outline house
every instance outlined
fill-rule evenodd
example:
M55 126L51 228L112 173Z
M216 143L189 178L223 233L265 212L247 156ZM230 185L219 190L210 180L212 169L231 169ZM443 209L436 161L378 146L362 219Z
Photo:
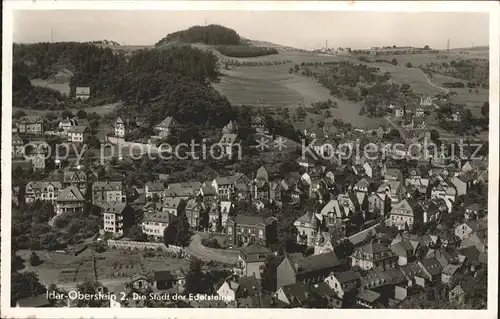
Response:
M365 290L361 290L356 296L355 301L356 304L364 308L372 309L375 308L380 308L381 306L380 300L381 294L372 290L366 289Z
M390 214L390 222L391 226L396 226L400 230L404 230L405 228L412 229L414 225L420 225L423 221L423 209L420 204L412 200L407 200L405 199L393 207L392 208Z
M63 213L82 212L85 200L82 194L79 189L74 186L69 186L59 192L58 196L56 200L56 214L59 215Z
M76 99L83 100L87 100L90 96L90 87L76 87L75 91L75 95Z
M218 194L216 190L212 185L207 185L209 186L202 186L199 191L199 194L203 203L211 203L216 201L218 197Z
M450 181L452 185L456 188L456 192L457 196L464 195L466 195L471 181L471 179L464 175L460 175L457 177L452 177Z
M76 170L65 170L63 175L62 186L64 188L71 186L74 186L78 188L83 195L85 195L87 191L87 176L84 171Z
M213 180L212 185L216 190L218 194L220 199L230 200L232 194L234 190L234 181L232 177L218 177Z
M269 198L271 202L273 202L278 201L276 202L281 202L282 196L282 187L280 183L275 181L270 183ZM236 186L238 185L237 183Z
M73 143L88 143L91 137L91 131L89 127L87 126L74 126L69 129L67 133L68 135L68 142Z
M26 184L25 191L25 203L31 203L37 200L55 202L59 195L59 193L63 188L61 182L37 182L31 181Z
M474 281L472 280L463 280L463 281L455 285L449 292L449 299L450 303L458 305L460 305L464 303L468 295L472 295L474 292Z
M219 144L221 148L221 155L222 155L229 158L233 158L234 155L239 155L237 156L241 157L241 146L238 142L238 138L237 134L232 134L227 133L223 134L219 142Z
M460 265L456 264L448 264L443 268L441 276L441 282L445 284L450 284L454 282L459 271L461 267Z
M472 221L466 221L455 228L455 235L461 240L463 240L470 237L473 233L478 232L485 232L487 229L487 220L485 219L478 219L480 220Z
M403 182L396 180L390 180L380 185L378 189L377 188L377 193L380 197L384 199L384 201L387 196L391 199L391 204L396 204L400 202L404 196L405 192L405 188L404 187Z
M382 214L384 214L385 210L385 200L377 193L372 193L368 198L369 207L369 211L372 212L378 212Z
M342 272L336 273L332 273L325 279L325 283L327 283L333 291L337 294L339 298L343 299L350 298L354 297L361 285L361 279L360 275L356 272L352 270L348 270Z
M229 244L232 246L240 246L253 243L259 243L263 245L267 245L273 243L276 239L277 219L273 217L266 218L257 216L239 215L234 218L231 218L226 221L226 228L229 239Z
M64 118L66 119L61 119L61 120L58 125L59 130L61 130L65 133L66 133L73 127L77 125L77 123L75 119Z
M25 307L34 308L53 307L49 300L48 297L48 293L44 293L39 295L19 299L16 303L16 308L21 308Z
M24 142L19 135L20 134L13 134L12 137L12 157L15 158L19 157L23 157L24 153Z
M123 192L123 186L122 181L102 181L93 183L92 188L92 199L94 204L98 205L102 203L113 202L124 202L125 198Z
M180 214L183 210L185 206L185 203L183 199L178 197L167 197L165 198L164 198L162 210L164 213L168 213L174 216L179 216Z
M355 266L359 267L364 270L368 270L374 268L383 268L381 269L391 268L395 266L399 258L387 247L380 243L370 243L355 249L351 256L351 266Z
M266 260L268 256L272 255L272 252L264 246L257 244L250 244L250 245L239 248L238 261L237 265L234 270L235 274L241 276L246 277L250 276L260 280L265 264Z
M258 114L256 115L251 117L251 127L258 133L265 133L266 129L265 128L265 119Z
M204 207L194 198L187 200L187 202L184 211L185 211L185 215L191 228L196 229L196 230L200 228L203 221Z
M290 308L340 308L341 301L337 297L328 285L322 282L320 283L309 284L300 282L283 286L275 293L278 300L286 305Z
M160 182L147 182L146 181L144 191L145 189L145 195L146 199L151 200L153 200L156 196L161 202L163 199L164 195L165 187L164 183Z
M287 255L282 261L277 268L277 288L287 285L299 282L310 283L318 283L324 281L333 271L337 271L341 265L340 261L333 251L332 252L322 254L313 255L306 257L299 253L291 255Z
M43 118L39 116L23 116L23 117L19 119L17 124L18 128L18 133L23 134L43 134L45 129L44 126L45 122Z
M227 125L223 127L222 132L224 134L236 134L238 131L238 125L236 121L232 121L232 119Z
M401 170L396 168L387 168L385 164L384 165L381 172L385 181L403 181L403 174Z
M167 212L159 211L149 212L144 214L144 217L141 224L143 233L147 235L147 236L151 236L158 239L163 238L164 232L168 225L171 219L176 217Z
M426 258L419 261L418 264L421 268L422 270L422 277L428 281L431 282L435 282L441 278L441 274L443 267L435 257L430 257L432 258Z
M247 298L247 297L259 295L260 291L260 282L254 276L244 277L230 276L225 279L221 286L217 290L217 295L221 297L226 303L233 302L241 298Z
M196 182L173 183L169 184L165 190L162 198L171 197L178 197L184 200L188 200L190 198L195 197L199 195L199 191L202 185L202 183L195 181Z
M162 138L167 137L172 134L173 130L174 130L180 126L179 124L173 117L169 116L157 125L155 127L156 130L159 131L159 136Z
M176 283L176 279L174 275L168 270L162 270L160 271L153 271L153 277L152 275L153 284L157 290L166 290L172 288L175 284Z
M122 138L124 138L126 133L125 124L121 118L119 117L118 117L114 125L115 135L115 137Z
M123 235L124 231L131 226L132 221L130 207L128 207L126 203L122 202L109 202L101 205L101 212L103 215L103 228L105 232L109 232L115 235Z
M405 110L404 106L398 105L396 105L393 109L394 117L397 119L402 119L405 114Z
M415 259L415 253L413 245L410 242L406 241L402 241L395 244L390 247L391 251L397 256L398 256L398 264L399 266L403 266L411 262Z
M475 247L482 253L486 252L488 247L487 233L487 229L483 231L477 231L472 233L472 235L465 239L460 243L460 247L463 248L473 246Z
M364 193L368 192L368 191L370 187L370 183L366 180L368 179L362 178L357 182L353 188L354 191L360 192L364 192Z
M304 215L298 218L294 223L294 225L297 229L297 243L302 245L306 245L310 247L314 245L314 240L315 240L318 228L317 219L317 215L310 211L307 211Z

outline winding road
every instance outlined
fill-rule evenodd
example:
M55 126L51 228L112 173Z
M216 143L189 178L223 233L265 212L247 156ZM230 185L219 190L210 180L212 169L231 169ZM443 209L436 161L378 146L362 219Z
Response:
M202 236L197 233L192 236L190 244L185 250L187 254L191 255L203 260L213 260L219 262L230 264L235 264L238 260L238 251L229 250L215 249L203 246L201 242Z
M422 73L426 78L428 83L433 87L443 91L446 93L449 93L450 91L450 90L440 86L436 85L433 83L431 81L429 77L426 73L421 70L420 70Z

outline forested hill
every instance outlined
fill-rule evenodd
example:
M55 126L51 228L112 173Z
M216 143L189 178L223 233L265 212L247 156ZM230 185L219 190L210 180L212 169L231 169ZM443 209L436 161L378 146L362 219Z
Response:
M160 46L172 43L202 43L210 45L240 45L243 41L235 30L219 25L212 24L207 26L194 26L187 29L179 31L169 34L158 42L155 46Z
M221 127L234 118L235 113L226 98L220 95L209 83L209 79L217 76L216 63L217 59L212 53L188 46L175 46L163 49L139 50L129 57L115 53L109 48L104 49L88 43L41 43L30 45L14 45L13 88L13 104L38 108L54 108L55 104L51 101L47 102L46 98L56 91L45 89L41 95L39 87L35 87L30 84L30 78L48 78L60 67L68 68L74 74L70 82L72 93L77 86L91 86L91 97L86 103L92 104L107 102L123 101L125 106L117 112L133 116L142 115L151 125L155 125L167 116L175 116L178 121L187 125L206 125ZM71 97L57 103L60 104L70 103Z

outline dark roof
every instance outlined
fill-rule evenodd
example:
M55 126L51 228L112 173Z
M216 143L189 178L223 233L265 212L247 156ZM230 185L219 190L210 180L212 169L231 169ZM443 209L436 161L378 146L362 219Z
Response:
M246 246L240 248L240 251L248 255L251 254L264 254L271 253L271 251L267 248L266 247L259 244L254 244Z
M413 247L411 243L407 241L401 241L391 246L390 248L397 256L404 257L408 257L408 252L413 252Z
M474 265L477 265L479 262L479 257L480 253L476 246L470 246L461 250L460 253L461 254L466 257L469 262Z
M324 254L312 255L298 260L294 260L298 263L298 269L296 269L298 273L305 273L312 272L325 269L330 269L340 265L340 261L334 252L329 252Z
M29 297L21 299L20 298L17 302L20 307L45 307L50 305L49 301L47 298L46 294L39 294L41 295Z
M322 282L318 283L315 283L310 286L311 292L322 298L328 298L326 299L337 297L337 295L326 282Z
M356 272L352 270L347 270L349 271L346 271L335 274L335 278L341 283L346 283L361 279L359 274Z
M255 225L259 224L268 225L275 221L277 219L270 217L272 218L267 218L258 216L244 215L237 215L235 219L236 224L241 225Z
M442 271L442 267L438 260L435 258L425 258L427 259L423 259L419 262L422 267L432 276L434 276L439 275Z
M357 298L367 302L372 303L376 301L380 296L380 294L374 291L370 290L361 290L356 297Z
M164 271L154 271L153 275L153 279L156 281L170 280L174 280L174 277L170 271L166 270Z

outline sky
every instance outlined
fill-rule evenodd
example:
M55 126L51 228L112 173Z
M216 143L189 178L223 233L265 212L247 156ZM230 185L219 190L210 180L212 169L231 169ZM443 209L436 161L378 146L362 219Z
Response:
M51 40L51 30L53 30L54 41L90 41L106 39L129 45L152 45L168 34L194 25L217 24L232 28L243 37L255 40L267 41L292 47L312 49L324 47L327 40L329 47L349 47L355 49L389 45L421 47L427 45L436 49L445 49L449 38L451 48L462 48L474 46L489 45L489 18L487 13L458 13L436 12L429 13L371 12L335 12L233 11L134 11L76 10L28 11L14 12L14 42L22 43L47 42Z

